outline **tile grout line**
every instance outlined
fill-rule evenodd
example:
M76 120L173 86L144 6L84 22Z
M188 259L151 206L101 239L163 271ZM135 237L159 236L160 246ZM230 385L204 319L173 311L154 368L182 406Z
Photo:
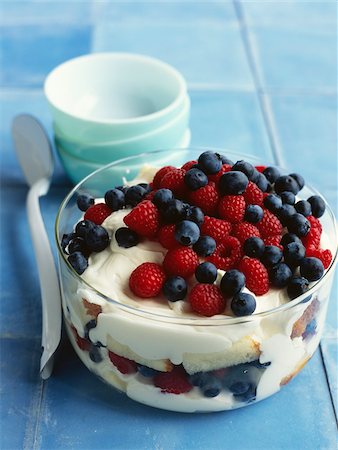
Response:
M330 397L336 421L337 427L338 429L338 412L336 409L332 391L327 370L325 363L325 361L322 348L321 343L319 345L319 349L321 357L323 367L326 380L328 387Z

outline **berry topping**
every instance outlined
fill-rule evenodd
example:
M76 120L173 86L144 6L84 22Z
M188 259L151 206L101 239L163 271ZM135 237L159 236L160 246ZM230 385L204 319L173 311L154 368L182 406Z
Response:
M87 258L80 252L78 251L73 253L68 256L68 261L69 263L77 273L81 275L86 269L88 266L88 262Z
M310 281L316 281L320 279L323 275L324 273L324 267L322 262L320 259L313 257L306 257L301 261L300 266L300 275Z
M204 262L197 266L197 267L195 271L195 276L198 282L201 283L206 283L213 284L217 277L217 269L215 265L209 262Z
M126 225L131 229L137 233L142 236L149 237L153 237L157 232L159 228L159 222L160 220L159 213L155 205L149 200L144 200L132 209L129 214L125 216L123 220Z
M255 170L253 166L249 163L243 160L240 160L235 163L232 168L233 171L239 171L245 174L249 180L251 180L255 172Z
M255 166L256 170L260 173L262 173L266 168L267 167L262 165L259 165Z
M171 277L168 277L163 286L163 293L167 300L173 302L179 301L184 299L187 293L187 285L185 279L179 276L175 276Z
M281 263L271 268L269 275L270 281L272 285L278 288L283 288L287 286L289 282L292 277L292 271L288 265L284 263Z
M100 252L104 250L109 244L110 240L109 241L109 236L106 230L106 229L99 225L96 225L88 230L86 233L84 238L85 240L86 245L89 249L90 250L94 252Z
M237 238L240 242L242 245L248 238L253 237L260 237L260 233L257 227L254 225L250 223L246 222L243 222L238 224L234 224L232 230L232 235Z
M138 365L138 372L143 376L147 378L153 378L156 374L160 373L159 372L152 368L146 367L148 366Z
M291 278L287 287L287 292L290 298L290 299L294 299L299 296L303 294L307 290L309 285L309 281L305 278L303 277L293 277L295 278Z
M299 191L300 189L298 184L294 178L289 175L284 175L279 177L278 177L275 183L274 187L277 194L281 194L280 193L285 191L289 191L296 195Z
M271 245L267 245L269 246L266 246L263 254L261 258L261 260L265 266L266 267L270 267L274 266L279 263L280 263L283 257L283 253L278 247Z
M154 189L158 189L160 187L160 183L162 179L166 174L174 169L176 169L172 166L165 166L160 169L157 172L154 177L153 182L153 187Z
M263 203L266 208L270 211L274 213L276 213L282 206L282 199L278 196L275 194L268 194L264 199Z
M285 248L289 243L293 242L297 242L298 244L302 244L302 242L300 238L296 235L292 233L288 233L284 234L280 241L281 245Z
M191 221L184 220L176 225L175 232L175 237L178 243L185 246L189 246L195 244L198 240L200 236L200 230L197 224Z
M215 251L216 247L216 242L212 237L208 236L201 236L197 242L193 245L193 250L200 256L207 257L205 256L210 256Z
M323 263L324 269L326 269L330 266L332 259L332 254L330 250L329 249L325 250L321 249L308 249L310 250L306 250L306 256L318 258Z
M159 188L166 188L172 191L175 196L181 197L185 194L187 189L184 180L184 178L186 171L182 169L176 169L176 168L169 171L164 175L159 184Z
M296 210L293 205L287 204L283 204L282 206L277 212L278 217L283 226L287 226L289 222L289 221L294 214L296 214Z
M222 389L222 381L216 377L214 376L209 376L205 383L201 386L202 392L205 397L209 398L213 398L219 395Z
M257 185L251 181L250 181L244 193L243 194L246 204L250 204L261 205L263 204L263 192L259 189Z
M266 246L270 245L278 247L279 249L283 251L283 247L280 243L281 239L281 236L277 235L276 236L272 236L264 238L263 240Z
M220 288L222 292L225 297L232 297L240 292L244 288L245 284L245 277L243 273L235 269L233 269L226 272L223 276L220 284Z
M131 274L129 280L129 286L132 292L137 296L143 298L149 298L157 296L161 292L165 279L165 274L163 269L160 265L153 263L143 263L134 270Z
M165 207L174 198L171 190L163 188L156 191L152 199L153 203L159 208Z
M190 248L184 247L177 247L179 248L169 250L166 255L163 262L163 266L165 270L168 275L179 276L186 278L194 274L196 268L199 262L197 254Z
M88 231L96 226L92 221L88 220L83 220L79 222L78 222L75 228L75 234L80 237L82 237L84 238Z
M273 184L280 176L280 173L278 169L274 167L270 166L263 170L263 173L269 182Z
M293 233L300 237L306 236L308 233L310 229L310 223L302 214L296 213L290 217L287 224L289 232Z
M139 185L137 185L129 187L125 194L125 201L126 205L136 206L138 204L144 199L147 193L147 192L143 187Z
M123 374L132 374L137 372L137 364L133 361L126 358L118 355L112 352L113 351L108 351L108 355L110 360L117 369Z
M191 206L187 209L186 218L189 220L196 223L199 227L203 224L204 220L204 216L205 217L203 212L199 207L193 206Z
M246 287L256 295L263 295L268 292L269 288L269 279L267 270L264 266L259 260L252 258L245 257L241 261L239 265L239 270L245 275L246 281Z
M158 239L160 243L164 248L169 249L175 248L179 246L179 244L176 239L175 236L175 225L173 224L169 224L171 225L166 225L160 228L158 235Z
M262 220L263 216L264 213L262 208L258 205L253 205L249 204L246 208L244 217L245 221L252 223L257 223Z
M84 218L86 220L88 220L98 225L101 225L104 221L105 219L111 215L112 211L105 203L99 203L97 204L89 207L85 213Z
M257 227L262 237L267 237L281 234L283 228L281 223L277 217L274 214L267 210L265 210L264 213L262 220L257 224Z
M291 243L285 245L284 248L284 259L286 263L287 264L291 267L296 268L294 267L300 266L299 265L305 256L305 249L301 242L289 242Z
M162 393L180 394L189 392L193 387L190 383L188 379L187 375L184 369L180 366L176 366L171 372L165 372L159 373L154 377L153 381L155 386L161 389Z
M201 168L205 174L215 174L221 169L222 163L221 156L217 153L215 153L211 151L206 151L199 156L198 160L198 164Z
M95 201L93 197L88 194L79 194L77 198L77 204L78 208L82 211L87 211L87 210L90 206L94 205Z
M113 211L117 211L125 206L125 196L124 192L120 190L115 188L106 192L104 198L105 198L105 202L109 208Z
M63 234L61 241L61 247L63 251L67 254L68 253L66 249L71 240L75 238L76 237L76 233L71 233L67 234Z
M255 183L256 183L257 187L263 192L270 192L271 188L271 185L266 178L262 173L258 173L258 177Z
M249 181L247 177L243 172L234 171L230 171L225 173L220 177L219 182L219 188L222 195L235 195L242 194L246 189L248 185Z
M119 246L125 248L129 248L138 245L139 241L139 238L136 232L126 227L122 227L118 229L117 229L115 233L115 238Z
M208 178L205 173L200 170L196 168L191 168L193 169L188 170L185 175L184 178L185 183L188 188L192 190L196 190L207 185L208 183Z
M296 200L295 196L292 192L286 191L282 192L281 191L280 195L283 204L287 204L294 205Z
M227 221L208 216L205 216L204 222L201 228L202 235L207 235L211 237L218 243L223 242L226 237L230 234L231 228L231 224Z
M180 168L186 171L190 170L192 167L197 165L197 161L196 160L192 160L187 162Z
M231 302L231 309L235 316L243 316L252 314L255 311L256 307L256 301L254 296L250 294L241 292L241 293L236 294L233 298Z
M75 237L69 242L68 249L68 253L71 254L75 252L80 252L86 256L89 256L90 252L85 243L85 242L84 238L79 237Z
M299 200L295 205L295 207L296 211L306 217L310 215L311 215L312 211L311 210L311 205L308 201L304 200Z
M305 181L303 177L299 174L297 173L293 173L289 175L297 182L300 191L304 186L305 184Z
M233 161L226 157L226 156L222 154L220 156L221 158L222 164L232 165L231 166L234 164Z
M213 181L214 182L218 185L219 180L221 176L225 173L230 171L232 168L232 166L228 164L224 164L220 167L222 168L215 174L211 175L209 173L208 177L209 181Z
M211 215L216 212L219 199L219 195L214 183L210 181L207 185L189 193L189 201L194 205L199 207L206 214Z
M244 217L245 209L246 205L243 196L239 195L228 195L221 198L218 205L218 210L219 216L223 219L227 220L232 223L237 223L242 221Z
M185 205L181 200L174 199L169 201L168 202L162 209L161 207L161 216L163 220L167 223L175 223L177 222L185 219L187 215L187 209Z
M241 244L239 240L232 236L227 236L229 237L224 238L221 244L218 244L215 251L212 255L207 258L209 262L212 262L218 269L227 270L234 268L240 260L242 256Z
M245 255L253 258L257 258L259 259L263 254L265 250L265 244L263 240L257 237L251 237L247 239L246 239L243 247Z
M216 285L210 284L196 284L190 293L189 298L190 303L193 311L201 315L205 316L210 317L217 314L221 314L225 308L225 301L220 290Z
M325 203L323 199L319 196L316 195L309 197L308 202L310 203L312 210L312 215L317 218L321 217L324 214L325 210Z

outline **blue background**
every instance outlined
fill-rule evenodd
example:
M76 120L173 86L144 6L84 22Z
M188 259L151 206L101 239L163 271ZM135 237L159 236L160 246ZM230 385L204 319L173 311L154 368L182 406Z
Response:
M308 182L321 190L337 213L337 9L335 1L165 2L54 1L1 1L0 83L1 213L1 413L1 449L66 449L70 448L93 449L223 449L337 449L337 289L335 284L324 334L320 348L301 374L277 395L259 404L231 412L195 415L185 415L155 410L129 401L103 384L84 368L65 338L58 353L54 376L45 383L39 377L41 318L39 285L26 218L25 203L27 188L15 158L10 135L10 123L16 114L26 112L36 115L51 133L51 119L42 91L43 79L52 68L66 59L89 52L108 51L124 51L139 52L161 58L177 67L187 79L192 103L192 144L221 147L259 156L269 163L278 163L303 174ZM58 205L71 186L57 161L51 190L42 203L44 218L51 237Z

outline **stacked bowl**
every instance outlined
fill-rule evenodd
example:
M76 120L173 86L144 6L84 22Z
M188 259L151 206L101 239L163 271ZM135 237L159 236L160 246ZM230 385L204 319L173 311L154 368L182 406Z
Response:
M184 148L190 144L189 116L190 112L190 103L185 80L177 70L162 61L142 55L119 53L99 53L79 57L66 62L55 68L47 77L44 88L46 97L52 112L55 144L62 163L70 179L76 183L95 170L115 160L163 148Z

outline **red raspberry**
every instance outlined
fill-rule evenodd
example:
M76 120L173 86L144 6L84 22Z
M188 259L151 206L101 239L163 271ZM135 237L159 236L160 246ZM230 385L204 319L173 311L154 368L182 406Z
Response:
M192 160L187 162L180 168L186 171L188 171L193 165L197 164L197 161L196 160Z
M156 375L155 376L153 381L155 386L161 389L163 393L180 394L189 392L193 387L189 381L187 374L184 369L180 366L176 366L172 371L168 372L163 372Z
M269 237L277 235L281 235L282 231L283 228L281 223L277 217L271 212L265 209L264 212L262 220L258 223L257 222L257 227L259 230L262 237Z
M108 351L109 358L116 368L123 374L129 374L136 373L137 371L137 365L135 361L126 358L118 355L110 351Z
M220 177L225 173L230 171L232 167L231 165L227 164L223 164L220 170L216 174L208 175L209 182L210 181L212 181L218 184Z
M307 217L307 218L310 223L310 229L307 235L301 239L306 249L311 249L309 248L317 249L320 247L320 243L322 231L322 226L318 218L315 218L315 217L311 215Z
M189 300L193 311L201 315L205 316L210 317L217 314L220 314L224 311L226 304L225 300L218 286L211 284L196 284L189 294Z
M179 244L175 238L175 226L174 224L170 224L164 226L160 228L158 235L158 240L163 247L167 249L171 249L176 248L180 245Z
M75 327L71 325L71 329L74 336L77 344L80 349L84 351L89 351L91 346L91 342L84 338L80 337Z
M154 204L149 200L144 200L133 208L130 213L125 216L123 220L128 227L142 236L149 237L153 237L157 232L159 228L160 220L160 216L159 212Z
M225 238L230 234L231 228L231 224L225 220L219 219L213 217L205 216L204 221L202 225L201 231L203 235L206 235L214 238L217 243L222 243Z
M246 279L246 287L255 294L259 296L264 294L269 291L269 279L267 270L263 264L259 260L252 258L245 257L241 261L239 265L239 270L245 275Z
M320 220L311 215L309 215L308 217L307 215L307 220L310 222L311 228L318 229L322 234L322 226Z
M264 242L266 246L270 245L275 246L279 248L283 251L283 247L284 246L280 245L281 237L280 235L275 235L277 236L270 236L263 239Z
M101 225L107 217L108 217L112 214L112 210L104 203L98 203L88 208L84 215L84 220L89 220L93 222L98 225Z
M184 181L184 176L186 172L185 170L181 169L174 168L166 173L161 180L159 184L159 188L165 188L169 189L173 192L175 196L183 197L187 193L187 188Z
M330 266L332 259L332 254L330 250L329 249L325 250L321 249L315 249L311 247L308 249L306 249L306 256L309 257L315 257L321 260L325 269L326 269Z
M152 183L154 189L158 189L160 187L160 183L165 174L169 172L174 169L176 168L172 166L165 166L163 167L157 171L155 175Z
M260 237L260 233L256 226L248 222L243 222L233 225L232 232L231 234L239 240L242 245L243 245L246 240L251 237Z
M144 198L144 200L148 200L152 201L154 196L157 191L157 189L155 190L153 190L148 193Z
M222 243L217 245L215 250L213 254L207 258L208 261L213 263L218 269L224 270L228 270L235 267L241 259L243 255L242 256L241 244L239 240L232 236L227 236L222 242Z
M207 185L189 193L189 197L190 203L201 208L204 213L209 215L213 215L217 211L217 207L219 199L219 195L214 183L210 181Z
M132 292L139 297L144 298L149 298L157 296L160 293L166 278L163 268L158 264L146 262L137 267L131 274L129 280L129 286Z
M240 195L228 195L221 198L218 205L218 210L219 216L223 219L227 220L232 223L237 223L242 221L244 217L246 205L244 198Z
M262 205L263 201L263 193L254 182L249 181L248 185L246 189L243 194L246 204L250 205L248 204Z
M266 168L266 166L259 165L254 167L256 168L258 172L262 173Z
M177 247L179 248L169 250L166 255L163 262L163 266L165 271L168 275L180 276L184 278L187 278L194 274L196 268L199 263L198 255L190 248L186 247Z

